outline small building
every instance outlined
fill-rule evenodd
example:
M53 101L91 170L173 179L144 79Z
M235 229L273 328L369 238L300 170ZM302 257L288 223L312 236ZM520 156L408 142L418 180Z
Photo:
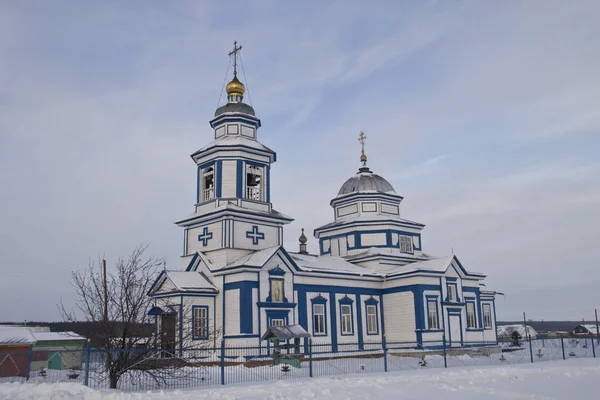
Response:
M27 377L29 371L28 366L31 348L36 341L29 329L20 327L6 327L0 330L0 378L17 377Z
M516 339L519 340L531 338L531 339L535 339L538 335L535 329L534 330L531 326L527 326L527 335L524 333L526 332L524 324L518 325L505 325L497 327L497 334L499 340L512 340Z
M81 369L83 358L83 352L86 341L85 338L73 332L50 332L48 327L45 331L35 331L31 333L35 339L35 343L33 347L34 356L32 359L31 371L37 371L44 369L56 370L67 369Z
M597 335L598 333L597 326L594 324L580 324L582 325L577 325L572 331L573 335Z

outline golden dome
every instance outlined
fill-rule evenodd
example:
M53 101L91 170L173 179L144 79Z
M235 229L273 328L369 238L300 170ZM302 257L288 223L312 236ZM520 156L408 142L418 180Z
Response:
M304 228L302 228L302 233L300 237L299 238L299 242L302 244L306 244L307 242L307 238L304 233Z
M233 80L228 83L226 87L226 91L228 95L232 95L243 96L245 92L245 86L238 80L236 75L235 74Z

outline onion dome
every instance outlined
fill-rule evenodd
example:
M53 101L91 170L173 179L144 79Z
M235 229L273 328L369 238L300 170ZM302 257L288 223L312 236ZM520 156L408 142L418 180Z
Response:
M348 179L341 187L338 193L339 196L357 192L357 193L364 192L375 192L396 194L395 190L389 182L381 176L374 173L367 167L361 167L357 174Z
M226 91L229 97L230 96L238 96L242 97L244 95L245 91L245 87L243 83L239 81L236 74L235 73L233 80L228 83L226 87Z
M306 244L307 242L307 238L304 233L304 228L301 229L302 232L300 238L299 236L299 240L300 244Z

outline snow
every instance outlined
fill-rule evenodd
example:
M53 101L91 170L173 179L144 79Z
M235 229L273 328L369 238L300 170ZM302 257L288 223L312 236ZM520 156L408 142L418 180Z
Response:
M76 383L38 384L24 384L18 383L0 384L0 400L9 399L21 400L30 399L90 399L119 400L147 399L151 400L186 399L320 399L390 399L394 398L413 399L477 400L482 399L521 399L528 398L551 399L565 399L591 395L597 392L597 381L600 377L600 360L591 358L530 364L475 367L460 367L449 369L429 369L423 368L410 371L350 374L342 376L286 380L188 390L171 390L137 393L125 393L120 391L104 389L92 389Z
M176 287L182 290L193 289L204 289L217 290L215 286L204 277L201 273L192 271L166 271L167 276Z
M263 151L270 153L275 153L266 146L256 140L248 138L243 136L237 135L224 135L214 140L193 154L199 153L218 146L243 146Z
M14 328L3 327L0 331L0 344L4 345L15 344L31 344L36 342L34 337L29 328L23 327L12 327Z
M341 258L328 256L320 256L306 255L295 253L291 253L290 255L295 261L299 268L308 272L315 270L325 270L329 272L341 272L350 273L373 276L382 276L382 274L374 272L363 267L351 263Z
M36 341L69 341L86 340L85 338L75 333L70 331L66 332L35 332L34 330L33 335Z
M261 267L279 250L281 246L273 246L252 253L248 255L244 256L232 263L227 265L227 267L244 266L250 266Z
M521 324L516 325L502 325L497 327L497 335L500 337L505 337L510 338L515 330L523 338L525 334L525 327ZM528 324L527 329L527 333L530 337L534 338L537 336L537 332L530 326Z

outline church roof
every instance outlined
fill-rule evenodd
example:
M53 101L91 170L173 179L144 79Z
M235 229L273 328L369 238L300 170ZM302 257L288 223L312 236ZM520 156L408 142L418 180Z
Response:
M216 109L214 116L216 117L228 113L242 113L251 115L255 117L255 112L252 106L241 102L237 102L233 103L228 103Z
M235 211L244 213L248 213L250 211L248 209L229 203L225 203L214 209L209 213L195 214L190 215L181 220L176 222L177 225L184 226L191 221L209 216L214 216L215 213L226 211ZM294 220L290 217L273 209L269 211L254 210L250 210L254 216L260 216L274 218L282 220L292 221Z
M396 194L395 190L387 180L371 171L368 167L362 167L357 174L348 179L341 187L338 193L338 197L344 195L356 192L372 192Z
M215 286L205 275L200 272L192 271L165 271L165 274L177 289L182 291L191 290L211 290L218 291Z
M341 217L334 221L324 225L315 230L319 230L336 227L353 223L359 223L364 224L369 222L380 223L384 221L392 221L405 224L418 226L419 227L424 227L425 225L417 222L402 218L392 215L379 215L375 214L373 215L362 215L355 217Z
M274 246L262 250L256 251L247 255L242 257L234 262L228 265L228 267L247 266L261 267L279 250L280 246Z
M363 267L349 262L342 258L327 256L305 255L306 254L291 253L290 255L300 269L308 272L319 271L353 273L355 274L377 276L382 276L382 274L367 269Z
M451 265L456 256L452 255L449 255L447 256L433 258L404 265L398 267L388 271L388 275L392 275L400 273L417 272L417 271L426 272L428 271L433 272L445 272ZM485 275L477 272L467 271L463 269L464 273L468 275L474 275L485 276ZM463 267L459 265L459 269Z
M347 261L355 261L370 257L379 256L387 256L413 259L416 261L421 261L433 258L426 254L418 254L402 252L398 248L380 247L372 247L356 254L344 257Z
M207 151L212 148L218 147L241 146L248 147L253 149L260 150L271 153L275 152L269 148L256 140L252 139L239 135L224 135L214 140L193 154L192 156L198 153Z

